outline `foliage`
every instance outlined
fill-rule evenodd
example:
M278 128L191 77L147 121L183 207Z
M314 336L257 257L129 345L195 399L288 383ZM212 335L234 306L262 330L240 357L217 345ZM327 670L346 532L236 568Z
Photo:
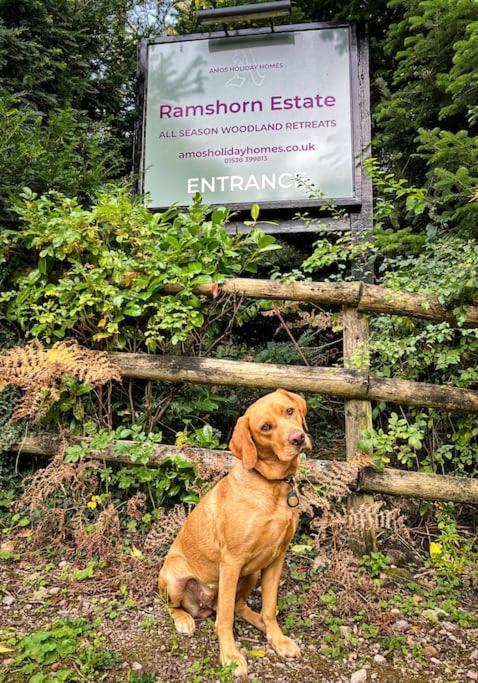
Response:
M373 248L372 242L366 238L362 241L357 241L350 231L333 233L333 231L328 231L314 243L312 254L302 263L302 270L306 273L318 273L326 271L330 280L340 280L350 279L350 264L354 261L364 260Z
M13 443L17 440L21 433L21 425L13 423L11 419L14 408L18 401L20 396L20 391L15 387L9 387L0 392L0 452L9 449Z
M478 384L478 330L464 328L466 305L478 299L478 242L465 228L450 233L447 227L451 217L445 217L433 195L380 168L376 159L368 161L368 170L373 180L377 197L374 229L358 243L351 234L342 234L334 241L324 237L315 242L313 254L303 263L303 269L332 279L352 277L350 264L358 259L375 260L381 284L400 291L420 291L436 293L440 302L450 308L457 320L456 325L448 322L435 323L394 316L374 316L371 320L371 367L374 374L474 389ZM451 416L434 411L409 408L400 415L383 403L379 403L374 410L374 429L363 437L361 444L365 450L374 452L376 464L380 467L389 462L428 471L452 471L462 474L474 474L478 460L478 429L472 416ZM399 216L408 218L410 223L397 222Z
M392 457L398 463L407 467L424 466L418 461L417 453L422 447L425 436L425 430L427 422L424 414L420 413L411 425L405 417L400 417L393 411L389 417L386 431L380 428L366 433L359 443L360 448L366 451L373 451L374 460L378 469L383 470L384 465L389 463Z
M211 449L226 449L226 444L221 441L221 435L220 431L214 428L210 424L206 424L199 428L189 429L189 421L186 422L186 429L176 434L176 446L188 445L200 448Z
M49 629L33 631L22 637L18 642L17 653L8 669L9 681L26 680L30 683L59 683L63 681L81 681L99 676L103 672L114 668L122 661L118 652L104 648L107 639L98 629L100 621L89 623L79 618L66 617L53 623Z
M119 172L121 164L119 148L107 127L91 121L82 113L68 107L47 114L38 112L29 105L21 102L18 97L2 96L0 100L0 124L2 132L0 143L0 160L3 170L0 182L0 194L9 201L1 207L0 219L12 225L16 223L17 218L11 206L21 187L26 186L39 193L55 190L70 195L78 195L83 199L91 197L100 186Z
M9 202L1 207L0 220L16 223L10 204L10 197L18 195L20 187L29 186L34 192L43 193L52 190L90 200L98 186L129 171L131 167L136 89L135 77L137 45L142 36L165 29L172 16L170 0L155 4L149 0L97 0L87 3L73 3L68 0L3 0L0 6L0 122L3 135L0 145L0 155L3 171L0 181L0 195Z
M0 60L2 67L0 82L2 92L18 96L22 102L43 113L58 111L66 107L85 112L88 120L108 122L119 140L131 130L134 99L134 87L133 83L138 33L129 12L138 3L131 0L96 0L92 3L72 3L67 0L19 0L3 0L0 14Z
M16 542L23 546L25 537L29 549L47 549L51 557L58 553L63 557L66 549L70 549L77 558L88 562L77 571L66 571L61 579L78 582L93 578L114 561L129 566L136 589L143 594L153 591L157 580L158 557L172 541L185 519L185 504L196 503L202 483L191 462L185 461L181 456L159 457L153 466L152 461L161 438L159 434L146 436L140 429L120 430L112 434L105 430L98 431L91 425L92 439L60 450L44 469L38 469L23 482L23 493L12 510L0 519L2 531L6 538L15 539L7 548L8 556L1 559L18 559ZM102 452L109 453L109 459L102 462L100 456ZM142 566L147 574L140 576ZM121 583L121 572L117 578ZM172 507L175 502L182 503Z
M373 578L378 578L382 572L390 563L390 559L385 555L381 552L377 551L373 552L373 550L369 555L365 555L362 557L360 562L362 567L363 567L370 573Z
M371 232L372 242L367 244L370 257L401 255L402 257L406 254L413 256L419 253L426 239L422 232L416 230L416 223L431 210L429 197L425 188L412 185L404 178L398 178L394 173L381 168L379 160L374 157L369 157L365 162L365 169L373 184L375 196L373 220L373 228Z
M208 209L197 195L188 210L170 209L162 213L153 214L125 189L114 187L100 192L91 210L82 208L77 201L55 192L40 196L26 189L16 209L22 221L20 229L4 231L1 240L3 255L11 269L12 284L0 297L6 305L6 318L17 323L26 334L50 341L71 334L122 349L129 343L145 344L152 352L166 343L177 344L204 323L203 303L191 290L195 285L220 282L224 276L254 270L263 253L276 248L273 238L256 229L244 236L229 236L224 227L229 212L224 208ZM165 285L180 284L180 291L176 295L163 296ZM24 263L26 253L30 262Z
M435 126L432 130L420 129L417 138L417 151L415 156L425 161L427 166L426 187L438 221L446 226L463 230L472 236L477 234L476 226L478 219L478 202L473 200L473 191L478 185L478 135L474 136L467 130L460 130L456 132L442 130ZM476 41L478 45L478 26Z
M467 388L476 388L478 381L478 330L465 328L447 323L430 323L395 317L378 316L373 319L372 350L374 373ZM476 298L478 290L478 245L475 239L448 234L436 229L429 229L420 253L408 258L399 256L389 260L383 283L396 289L414 291L433 291L438 293L439 300L453 309L459 321L463 320L465 305ZM410 463L416 456L419 466L427 470L443 469L472 474L477 462L478 448L478 430L473 416L449 416L433 411L410 409L406 418L402 415L400 428L406 431L405 441L411 449L407 455L402 451L402 456ZM386 448L383 429L379 429L374 443L380 448ZM389 454L394 452L395 448L389 440ZM388 431L395 424L388 417ZM414 435L412 444L407 440L410 435ZM397 444L391 432L388 436ZM382 413L382 405L377 410Z
M197 502L197 495L191 489L197 478L192 465L179 456L163 458L155 467L148 467L162 438L160 433L145 434L140 427L134 425L129 428L121 427L113 431L98 430L92 422L87 427L91 437L89 441L83 441L76 445L69 446L65 452L65 463L75 463L87 457L91 453L106 450L120 462L126 458L132 462L131 466L116 467L112 464L104 466L99 474L107 495L92 497L86 506L91 510L104 509L112 502L116 504L132 493L144 491L149 503L145 507L155 511L165 502L171 505L177 502L190 503ZM152 516L148 515L142 522L151 522ZM179 440L184 442L181 434Z
M302 263L302 270L306 273L325 273L328 279L346 280L352 278L351 267L352 263L372 263L376 260L382 271L390 267L389 257L408 254L410 259L420 253L426 239L425 235L414 227L415 221L431 211L430 202L426 189L411 185L405 178L399 178L392 172L384 170L376 157L370 157L365 162L365 168L374 186L375 199L373 225L362 234L360 240L350 231L336 231L327 229L313 245L313 253ZM339 215L341 211L328 200L329 209L334 213ZM321 197L316 188L311 188L311 197Z
M0 524L2 527L4 518L8 520L9 518L8 512L11 510L15 501L19 496L21 488L21 482L22 478L20 474L13 471L12 463L10 463L1 458L0 461Z
M69 379L77 379L79 386L76 392L77 395L88 392L94 387L115 380L120 381L121 377L119 372L106 355L92 352L81 348L74 340L67 342L58 342L49 349L45 349L37 340L28 346L14 347L0 357L0 392L12 385L24 390L25 394L13 413L11 417L12 422L28 417L37 419L45 414L53 403L60 399L65 383Z
M442 584L451 587L461 586L465 572L471 569L476 579L478 578L478 549L476 545L476 539L470 535L466 536L458 530L456 520L454 516L454 504L436 504L436 514L439 533L435 541L431 542L429 547L430 557L430 564L437 569L437 575Z
M423 173L423 165L413 158L416 142L421 130L428 131L439 126L452 133L467 129L473 118L476 99L472 96L476 88L476 74L473 67L476 50L476 7L473 0L460 0L456 3L449 0L393 0L387 4L402 13L398 21L391 23L383 44L384 52L394 59L394 67L387 79L387 92L374 111L379 129L378 142L398 163L412 162L406 172Z
M233 662L221 667L215 666L213 661L211 662L212 657L208 656L202 659L198 659L190 666L188 671L190 675L187 679L192 683L202 683L208 676L221 683L233 683L234 679L234 670L237 665Z

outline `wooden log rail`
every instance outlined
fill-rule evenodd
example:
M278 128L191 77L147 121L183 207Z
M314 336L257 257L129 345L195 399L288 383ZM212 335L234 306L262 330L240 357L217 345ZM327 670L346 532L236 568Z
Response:
M455 323L456 321L452 311L441 303L438 296L433 294L398 291L376 285L359 282L332 283L328 282L285 282L243 278L226 279L219 287L219 291L226 294L233 294L256 299L286 300L317 304L354 306L360 312L387 314L413 317L440 322L445 321ZM478 305L470 305L466 307L465 326L473 327L478 326ZM212 297L213 291L210 283L194 287L194 293ZM164 293L177 293L183 288L179 285L172 284L163 289Z
M423 406L450 411L478 412L478 391L396 379L372 377L367 371L322 367L291 366L265 363L253 363L216 359L115 352L108 354L125 378L219 385L272 389L279 387L295 391L302 391L330 395L341 396L346 399L379 400L414 406Z
M478 505L478 480L444 475L419 473L386 468L381 472L368 468L360 472L357 481L351 483L351 488L369 493L378 493L437 501L451 501ZM229 451L159 445L147 465L153 467L158 466L165 458L178 456L194 464L198 460L217 469L219 464L226 473L237 461ZM52 457L61 449L62 439L57 435L47 433L23 438L21 442L12 446L12 450L22 453ZM106 450L91 452L88 457L95 460L132 465L138 465L127 456L117 456ZM334 461L307 460L308 466L308 479L316 483L318 474L331 467ZM73 437L72 442L88 441L88 437ZM121 441L122 444L134 446L132 442Z

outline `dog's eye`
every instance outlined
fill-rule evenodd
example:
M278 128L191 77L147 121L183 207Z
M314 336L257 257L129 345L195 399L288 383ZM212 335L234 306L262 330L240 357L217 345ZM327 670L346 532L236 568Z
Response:
M270 423L266 423L261 426L261 431L266 432L270 431L272 429L272 425Z
M286 414L289 416L293 414L294 414L294 408L290 407L286 409Z

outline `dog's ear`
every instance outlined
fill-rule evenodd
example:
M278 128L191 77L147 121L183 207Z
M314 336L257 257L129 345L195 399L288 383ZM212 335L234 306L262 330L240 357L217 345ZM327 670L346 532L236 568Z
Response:
M307 414L307 405L305 399L299 395L295 393L282 389L277 389L278 392L286 396L294 403L301 414L302 421L302 425L305 432L308 433L308 428L307 423L305 418Z
M252 438L249 421L249 417L245 416L241 416L238 420L235 426L229 446L230 451L239 459L242 460L244 466L248 469L252 469L255 465L257 461L257 450Z

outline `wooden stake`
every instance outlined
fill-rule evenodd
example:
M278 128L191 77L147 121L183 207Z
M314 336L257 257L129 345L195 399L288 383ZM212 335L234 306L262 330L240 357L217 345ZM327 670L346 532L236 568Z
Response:
M345 306L343 310L343 339L344 365L345 369L354 369L368 372L369 366L369 326L367 316L358 312L356 308ZM348 399L344 401L345 415L346 454L347 460L353 459L359 451L358 444L366 432L372 430L372 415L371 402L367 400ZM376 539L374 529L363 533L362 539L351 544L355 553L361 555L376 549ZM356 494L349 497L347 504L349 509L356 510L364 506L371 506L375 500L372 495L364 494Z

